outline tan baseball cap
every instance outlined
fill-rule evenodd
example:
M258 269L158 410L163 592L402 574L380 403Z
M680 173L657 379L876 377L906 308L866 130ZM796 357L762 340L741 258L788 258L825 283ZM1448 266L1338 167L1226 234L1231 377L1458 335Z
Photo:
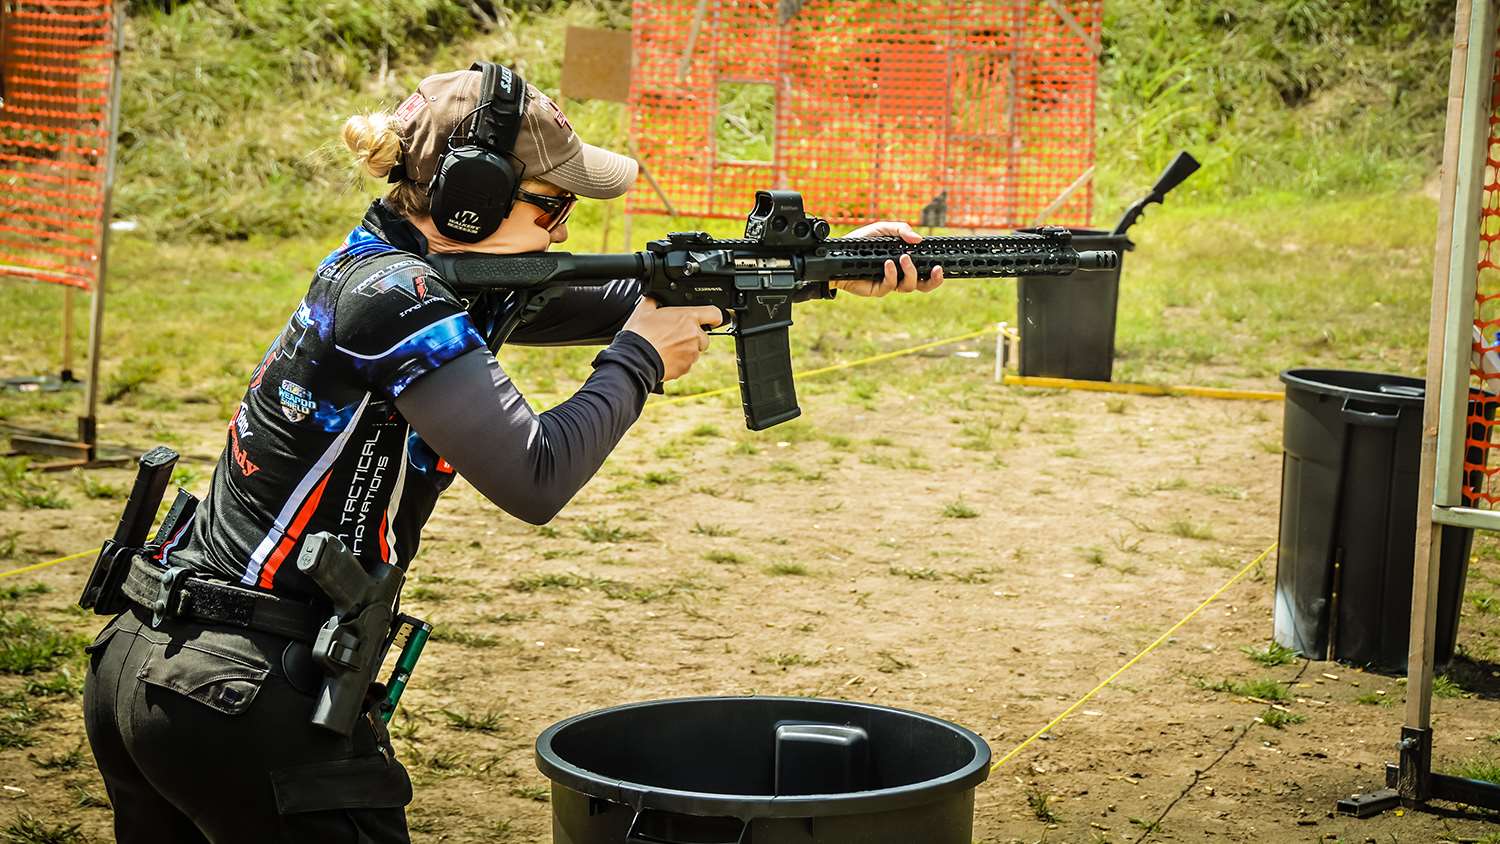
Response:
M513 153L524 165L524 177L540 179L583 197L606 199L621 196L630 188L638 175L638 164L634 159L582 142L559 107L551 99L528 83L526 108ZM402 163L408 180L424 186L430 184L455 128L476 109L480 102L482 73L473 69L431 75L420 82L415 92L395 111L402 144Z

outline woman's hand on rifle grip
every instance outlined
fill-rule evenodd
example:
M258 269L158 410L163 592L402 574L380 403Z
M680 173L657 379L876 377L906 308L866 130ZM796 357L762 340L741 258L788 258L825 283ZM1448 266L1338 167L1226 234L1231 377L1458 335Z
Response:
M709 306L662 307L648 297L643 297L627 320L623 328L639 335L651 343L661 357L665 371L663 382L682 377L708 348L710 341L706 329L720 325L724 314L718 307Z

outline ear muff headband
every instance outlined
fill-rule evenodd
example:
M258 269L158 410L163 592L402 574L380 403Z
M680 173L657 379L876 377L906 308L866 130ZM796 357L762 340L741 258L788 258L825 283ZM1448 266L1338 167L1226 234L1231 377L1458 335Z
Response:
M518 193L522 174L511 157L520 129L526 106L525 81L508 68L488 62L475 62L470 69L481 71L480 104L454 131L456 136L468 123L467 133L461 145L455 146L452 139L435 172L430 190L431 212L435 227L446 236L464 243L478 242L491 235L508 215Z

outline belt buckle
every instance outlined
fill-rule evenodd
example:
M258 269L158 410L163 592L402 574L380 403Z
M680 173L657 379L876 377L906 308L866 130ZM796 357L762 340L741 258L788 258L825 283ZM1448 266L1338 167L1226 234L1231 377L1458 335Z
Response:
M157 574L159 585L157 596L151 608L153 612L151 624L152 629L158 629L164 618L176 615L177 609L176 605L185 578L193 570L186 566L175 566L166 569Z

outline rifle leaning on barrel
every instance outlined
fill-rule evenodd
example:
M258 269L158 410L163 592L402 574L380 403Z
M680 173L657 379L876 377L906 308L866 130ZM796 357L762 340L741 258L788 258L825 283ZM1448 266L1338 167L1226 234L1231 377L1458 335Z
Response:
M758 431L799 416L789 350L792 304L799 301L833 298L830 281L878 279L886 261L910 254L920 278L928 278L934 266L941 266L946 279L1069 275L1078 270L1110 270L1118 265L1118 252L1075 250L1068 229L1048 228L1013 235L929 237L914 245L895 237L829 238L829 223L804 213L802 197L794 191L759 191L742 239L716 239L703 232L674 233L649 243L644 251L618 254L535 253L516 255L463 254L426 256L456 293L476 305L492 305L503 315L489 333L491 349L498 349L511 333L569 287L601 285L623 278L642 281L646 294L665 306L718 306L735 339L739 379L747 427Z

